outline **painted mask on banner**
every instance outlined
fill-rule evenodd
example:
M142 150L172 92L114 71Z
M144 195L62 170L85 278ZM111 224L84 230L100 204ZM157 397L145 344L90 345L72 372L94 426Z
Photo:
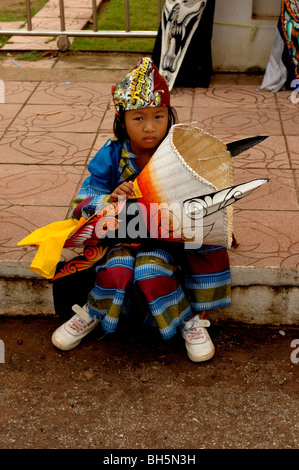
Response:
M162 29L162 37L161 56L159 69L160 73L165 79L171 91L177 75L193 35L198 25L208 0L166 0L163 10L161 27Z

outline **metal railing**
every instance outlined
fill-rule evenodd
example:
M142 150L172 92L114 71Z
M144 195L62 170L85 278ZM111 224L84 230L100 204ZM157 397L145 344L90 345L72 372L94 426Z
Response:
M30 4L30 0L25 0L27 20L27 29L6 29L0 30L0 36L33 36L56 37L58 38L57 45L60 50L66 50L69 46L69 37L84 37L101 38L105 37L122 38L156 38L158 27L156 31L131 31L130 26L130 0L125 0L125 18L126 30L98 30L97 19L97 12L98 8L95 0L91 0L92 4L92 8L93 30L66 30L64 0L59 0L60 30L45 30L33 29ZM158 24L160 23L162 11L162 0L157 0L157 6Z

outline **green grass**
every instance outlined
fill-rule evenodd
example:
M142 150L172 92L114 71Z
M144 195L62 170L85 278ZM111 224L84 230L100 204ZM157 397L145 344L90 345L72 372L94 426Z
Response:
M16 56L16 60L18 60L23 61L21 60L27 61L31 61L31 62L40 60L42 56L42 52L34 51L28 51L30 52L25 52L21 54Z
M69 50L88 50L119 51L137 51L148 52L153 50L155 39L153 38L128 39L124 38L79 38L75 38ZM138 30L144 30L157 31L159 26L158 21L158 0L130 0L130 27L131 31ZM125 30L125 0L104 0L98 13L98 30ZM22 1L15 4L14 8L3 9L0 13L0 21L27 21L25 1ZM46 4L48 0L31 0L31 12L32 16ZM0 36L0 48L8 41L9 36ZM92 30L92 24L88 29Z
M9 8L5 8L0 11L0 22L9 22L20 21L27 22L26 5L25 1L15 2L15 4ZM31 0L30 4L31 16L32 18L47 2L47 0ZM2 48L9 39L9 36L0 36L0 48Z
M23 1L19 1L21 2L16 3L14 7L6 8L2 9L0 13L0 22L9 21L9 22L16 21L27 21L26 7L26 3ZM35 15L47 2L47 0L34 0L30 2L31 10L31 17Z
M0 36L0 48L1 48L5 45L9 38L8 36Z
M92 50L115 51L152 51L155 42L155 38L138 38L134 39L128 38L81 38L75 38L70 48L72 50ZM130 27L131 31L138 30L157 31L159 26L158 21L158 4L157 0L130 0ZM98 13L98 30L125 30L125 0L110 0L103 3ZM88 29L92 29L91 25Z

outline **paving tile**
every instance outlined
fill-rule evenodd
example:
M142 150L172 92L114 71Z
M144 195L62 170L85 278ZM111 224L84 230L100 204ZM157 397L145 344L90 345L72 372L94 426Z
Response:
M206 108L194 108L191 117L191 121L197 121L200 127L217 136L219 134L226 132L233 134L237 134L252 135L261 134L282 135L282 130L280 122L279 112L266 108L257 109L253 107L246 108L245 106L242 108L237 107L231 108L212 107Z
M277 102L278 108L279 108L281 112L286 111L289 109L298 109L299 100L299 96L298 91L292 90L288 90L284 91L280 91L274 94Z
M208 88L199 88L194 90L194 107L244 107L248 108L252 107L263 108L267 107L268 108L276 109L276 103L274 94L269 92L261 92L257 91L256 87L252 85L225 85L219 84L216 86L211 86Z
M281 117L282 126L283 130L286 135L298 135L299 133L299 119L298 104L296 109L296 107L290 107L284 111L280 113Z
M297 187L299 187L299 170L295 170L294 172L294 176L297 184ZM298 192L298 198L299 196L299 190Z
M16 30L21 28L25 23L24 21L6 21L4 22L0 22L0 30L10 30L14 29Z
M80 8L74 8L76 7L69 8L65 8L65 18L73 18L88 19L92 14L92 10L91 1L90 4L89 8L84 7ZM34 19L57 18L60 14L60 12L59 7L58 9L56 5L51 5L47 6L47 5L42 9L36 14L35 13Z
M89 109L94 111L97 112L104 113L105 117L107 113L113 113L113 121L114 119L115 113L115 109L113 103L112 105L112 101L110 93L108 94L110 95L103 96L91 101L88 105Z
M284 136L273 136L271 135L261 143L256 145L250 149L243 152L234 158L234 164L235 168L275 168L286 169L291 167ZM236 140L246 137L245 134L241 136L237 136ZM227 143L230 140L226 140Z
M91 0L64 0L64 5L65 9L74 8L88 8L91 4ZM48 1L44 8L49 7L55 7L59 9L59 0L48 0ZM96 0L97 7L101 4L103 0Z
M48 69L52 68L55 64L56 63L56 59L52 59L46 58L48 59L41 59L37 61L32 62L34 61L15 60L15 58L12 62L12 60L8 59L1 61L1 65L5 67L15 68L17 70L18 67L24 68L41 69ZM32 46L32 50L34 46L31 44L30 47Z
M100 124L104 114L104 111L100 110L95 110L89 109L85 106L69 106L62 103L61 105L57 104L53 105L48 104L42 105L26 105L15 120L11 129L14 132L20 130L30 132L34 131L63 132L96 132Z
M12 36L9 40L7 44L9 45L13 43L14 44L23 45L28 47L28 45L35 43L37 44L42 43L46 42L44 41L48 41L52 38L48 37L47 38L40 36Z
M22 104L26 102L30 96L37 86L38 82L25 82L13 81L9 81L4 83L5 90L4 99L6 104ZM14 64L11 65L15 66Z
M178 122L183 123L187 123L191 122L192 118L192 113L191 115L192 109L192 107L184 106L176 106L176 110L178 115Z
M171 104L174 108L177 106L190 106L191 108L193 101L193 97L194 93L192 89L188 88L187 88L176 87L172 89L171 94Z
M112 84L107 83L103 84L97 83L79 83L67 82L63 83L51 82L41 82L36 89L30 98L27 104L50 104L52 105L57 104L61 105L63 103L70 105L74 104L79 105L94 105L94 107L103 107L105 108L111 99L111 90Z
M10 125L22 107L22 104L12 104L0 103L0 137L2 136L5 131Z
M287 145L288 146L289 156L291 163L291 167L295 169L299 169L299 135L293 136L286 135L286 139Z
M270 180L268 183L264 184L251 194L245 197L236 203L239 208L252 210L255 209L279 211L290 210L299 210L295 182L292 170L262 169L243 169L236 169L235 172L234 183L238 184L256 179L267 178Z
M98 54L94 56L75 56L64 56L60 58L55 67L56 69L77 68L75 69L94 70L96 69L101 70L110 70L112 73L116 71L121 73L121 79L127 74L129 70L135 66L139 56L136 59L136 55L124 56L107 56Z
M0 206L0 215L2 222L0 226L0 262L5 261L11 261L13 260L26 261L30 264L38 250L34 247L26 246L18 246L17 243L34 231L39 228L47 225L53 222L64 220L70 216L70 212L68 207L50 207L26 206L9 208L4 206ZM82 253L82 249L78 248L63 249L62 253L61 260L68 260Z
M92 14L92 5L91 1L83 0L64 0L65 22L65 26L66 30L80 30L84 28ZM60 11L60 2L57 0L49 0L46 4L32 19L32 26L33 30L61 30ZM53 42L48 36L43 37L37 36L33 37L27 36L11 36L9 40L1 49L7 51L18 49L19 51L25 50L58 50L56 38ZM23 22L19 22L7 23L0 23L0 28L19 29L22 25L27 29L27 24ZM9 68L12 64L9 61L5 61L4 66ZM97 0L95 5L99 6L103 0ZM73 38L69 38L70 42L73 42Z
M299 225L298 212L290 211L281 211L278 215L276 211L261 211L257 210L249 211L242 210L234 212L234 233L239 244L238 248L232 248L229 252L230 261L232 266L279 267L290 268L299 266L299 246L298 239Z
M0 215L1 219L0 230L0 261L7 260L17 259L19 260L32 258L36 251L35 248L21 246L17 246L17 243L38 228L58 220L64 220L68 213L68 207L48 207L26 206L22 207L14 206L15 207L0 206Z
M2 50L15 50L17 45L17 50L57 50L57 40L47 36L12 36L6 44L2 48ZM51 18L40 18L32 17L32 29L35 30L45 30L43 31L52 30L61 30L61 25L60 18L58 16ZM69 16L65 18L65 26L66 30L80 30L84 28L88 21L88 18L73 18ZM73 38L70 38L70 42L72 42Z
M114 137L114 135L112 131L109 133L99 133L95 142L94 145L92 152L90 156L90 159L94 157L95 155L100 149L107 141L109 139Z
M101 123L99 130L102 133L107 133L111 134L113 131L113 126L115 115L115 110L110 108L106 110Z
M74 165L81 165L85 163L90 153L93 146L96 135L95 133L67 133L32 132L21 131L7 134L0 140L0 163L31 164Z
M57 15L55 18L38 18L34 17L32 20L32 30L61 30L61 24L60 19ZM88 17L86 18L77 18L65 17L65 30L80 30L84 28L88 21Z
M47 42L49 38L44 38L44 40L41 38L33 38L31 42L28 41L28 43L21 41L23 42L18 42L18 40L19 36L14 36L10 38L10 42L7 43L3 46L2 50L7 51L15 51L16 49L19 51L25 51L32 50L36 51L41 50L57 50L58 48L56 42Z
M50 206L64 206L69 205L75 196L79 185L84 167L80 166L38 165L2 164L0 167L1 176L0 183L0 205L17 205Z

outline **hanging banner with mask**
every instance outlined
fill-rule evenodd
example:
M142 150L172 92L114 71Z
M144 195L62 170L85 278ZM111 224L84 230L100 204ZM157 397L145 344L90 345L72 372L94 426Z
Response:
M259 89L260 91L265 90L275 92L286 89L294 88L298 89L299 81L299 0L282 0L281 5L281 10L276 29L273 41L271 53L263 79L262 84ZM296 101L297 90L294 97Z
M161 23L159 30L152 57L155 64L159 69L160 74L165 78L170 90L173 88L174 84L184 86L208 86L211 72L211 40L214 12L215 0L166 0L163 9Z

